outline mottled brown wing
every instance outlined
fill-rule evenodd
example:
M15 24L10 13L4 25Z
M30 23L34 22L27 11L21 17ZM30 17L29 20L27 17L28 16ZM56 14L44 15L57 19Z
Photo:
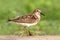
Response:
M31 23L35 22L38 18L37 16L33 14L34 15L31 14L29 15L27 15L19 17L18 18L13 20L14 22L23 23Z

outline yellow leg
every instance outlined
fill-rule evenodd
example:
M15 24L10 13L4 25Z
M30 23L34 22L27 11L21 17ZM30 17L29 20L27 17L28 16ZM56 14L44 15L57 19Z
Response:
M28 27L24 27L24 32L26 36L32 36L32 35L28 29Z

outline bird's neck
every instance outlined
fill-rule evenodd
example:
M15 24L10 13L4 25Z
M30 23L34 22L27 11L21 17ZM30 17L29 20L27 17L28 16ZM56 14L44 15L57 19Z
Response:
M38 12L34 13L38 18L40 18L40 14L41 13Z

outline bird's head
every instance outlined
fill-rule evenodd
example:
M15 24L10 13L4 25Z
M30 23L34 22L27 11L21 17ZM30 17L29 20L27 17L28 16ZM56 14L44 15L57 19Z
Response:
M37 9L35 9L33 13L40 14L44 16L45 16L38 7Z

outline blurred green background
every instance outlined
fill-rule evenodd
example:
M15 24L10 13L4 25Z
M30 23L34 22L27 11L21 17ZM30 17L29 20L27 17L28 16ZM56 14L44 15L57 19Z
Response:
M41 20L37 25L29 27L28 28L33 35L60 35L60 0L0 0L0 35L9 35L13 34L11 35L15 34L14 35L18 34L19 35L23 35L24 33L23 27L19 25L18 25L15 23L11 23L6 20L11 19L12 19L16 17L16 16L20 16L25 15L29 13L29 14L33 12L33 10L36 10L34 9L39 8L45 15L46 16L41 16Z

